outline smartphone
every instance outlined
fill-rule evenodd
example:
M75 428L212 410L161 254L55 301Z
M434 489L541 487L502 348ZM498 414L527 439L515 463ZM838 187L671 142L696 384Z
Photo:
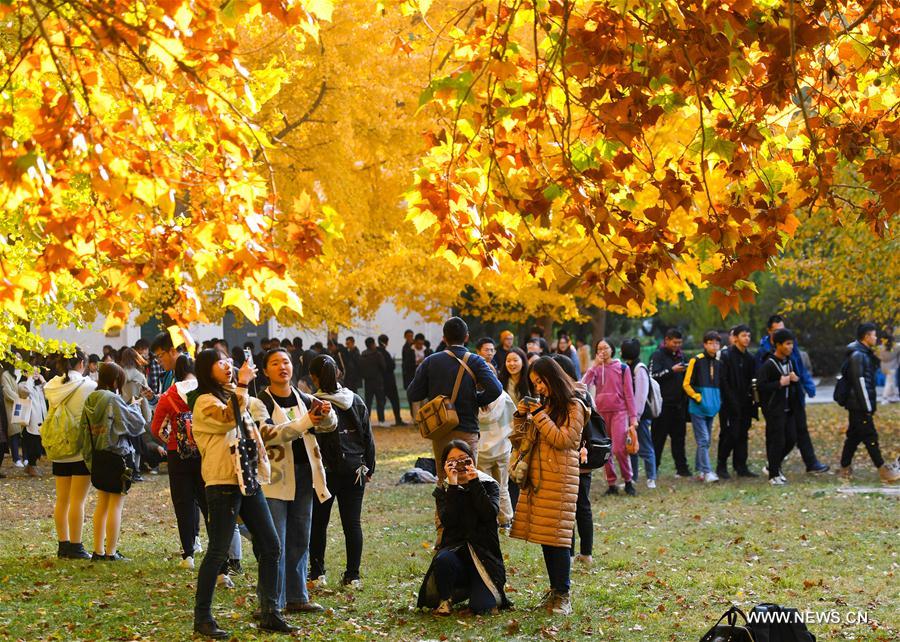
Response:
M245 362L249 363L253 367L254 363L252 352L249 348L244 348L243 351L245 359Z
M322 413L322 407L325 403L316 397L312 397L312 402L311 407L309 412L312 414L319 415Z

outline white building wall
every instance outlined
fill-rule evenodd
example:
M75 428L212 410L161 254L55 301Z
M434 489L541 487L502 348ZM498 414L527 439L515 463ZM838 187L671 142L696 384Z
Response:
M354 336L360 348L367 336L376 337L384 332L390 339L389 346L398 349L402 344L404 330L411 329L424 334L434 347L440 342L442 334L442 323L426 323L420 315L412 313L400 313L392 303L386 303L378 311L372 320L357 322L351 330L344 329L338 335L342 343L347 336ZM46 338L75 343L87 353L101 353L103 346L108 344L116 348L134 344L141 336L140 326L135 323L136 313L115 337L103 334L104 317L100 316L88 328L80 329L73 326L62 328L51 326L39 326L34 329L35 333ZM324 326L319 330L303 330L282 326L273 318L267 322L269 338L292 339L297 335L302 338L306 347L317 341L327 342L327 330ZM197 324L189 327L189 331L198 345L207 340L222 337L224 333L221 324Z

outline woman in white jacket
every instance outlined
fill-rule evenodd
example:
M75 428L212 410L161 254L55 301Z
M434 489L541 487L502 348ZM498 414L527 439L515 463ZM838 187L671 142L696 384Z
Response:
M260 629L291 634L296 629L285 622L276 604L277 570L281 548L269 508L262 490L243 494L232 450L238 442L237 422L233 397L247 433L256 439L259 448L258 455L263 473L268 462L252 418L247 415L248 401L247 385L256 377L256 369L247 361L237 373L237 384L232 383L234 372L231 359L222 351L211 349L199 352L195 364L195 372L198 383L197 389L187 395L192 412L192 431L201 456L201 468L206 487L209 545L198 574L194 614L194 631L205 636L218 639L228 638L229 634L218 627L211 610L213 596L219 571L226 559L238 515L251 532L258 555L258 585L260 597ZM268 483L264 474L260 476L260 483Z
M314 433L334 431L337 424L336 416L329 402L322 402L292 387L293 368L290 354L283 347L267 351L262 366L270 383L251 407L255 419L270 419L273 425L262 429L272 467L272 482L265 492L282 547L279 561L279 581L277 589L277 604L287 613L319 612L325 609L309 599L307 582L313 501L323 502L331 497L327 487L324 464Z
M49 407L43 429L44 447L51 462L56 485L56 497L54 516L58 542L58 558L90 559L91 555L84 548L82 542L85 503L90 487L90 474L81 452L79 423L86 398L96 389L97 383L83 376L86 358L81 349L76 349L74 356L61 358L57 368L60 374L49 381L43 388ZM55 435L48 434L48 428L51 424L65 434Z

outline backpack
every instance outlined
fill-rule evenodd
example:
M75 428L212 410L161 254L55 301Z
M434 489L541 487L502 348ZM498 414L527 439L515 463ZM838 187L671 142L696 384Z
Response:
M833 399L840 407L847 408L850 392L850 384L848 375L849 369L849 358L841 365L840 374L836 380L833 395Z
M586 395L588 403L588 417L583 429L580 447L587 448L587 461L579 464L581 468L594 470L603 467L608 460L611 450L611 442L607 435L604 419L595 409L590 395Z
M700 642L758 642L751 629L747 617L741 609L737 606L733 606L722 615L716 623L700 640ZM738 622L738 614L743 620L743 625ZM723 620L727 620L727 624L722 623Z
M189 459L198 458L200 453L192 434L192 411L178 413L175 417L174 422L177 453L182 460Z
M763 603L754 607L748 615L749 626L753 633L755 642L816 642L816 636L809 631L796 609L768 603Z
M654 419L659 417L662 411L662 402L661 390L658 381L651 376L646 365L639 362L637 367L643 366L648 373L649 385L647 400L646 405L646 410L649 410L649 416Z
M41 438L43 447L51 461L58 461L77 456L81 451L81 442L80 417L76 417L67 404L70 398L80 389L83 382L77 386L57 405L50 411L49 415L44 421L41 431Z

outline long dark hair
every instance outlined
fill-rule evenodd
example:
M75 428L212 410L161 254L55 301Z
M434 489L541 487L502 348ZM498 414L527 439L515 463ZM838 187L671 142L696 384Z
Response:
M181 354L176 360L174 371L175 381L179 382L185 380L187 376L195 373L195 369L194 362L188 354Z
M80 348L76 348L74 354L70 357L66 357L65 355L61 355L55 365L56 370L59 375L62 376L65 383L69 382L68 372L75 369L80 363L84 364L87 360L84 353Z
M124 369L116 363L103 363L99 365L97 390L106 390L119 393L125 382L126 376Z
M335 393L340 387L337 382L337 374L338 368L333 358L329 355L319 355L312 360L309 369L310 375L315 376L318 381L318 388L322 391L331 394Z
M520 359L522 363L522 368L520 372L519 379L515 387L516 391L520 397L531 395L530 380L528 376L528 361L527 356L521 348L513 347L509 352L517 355ZM511 376L506 369L504 364L499 364L500 376L499 378L505 391L507 387Z
M198 385L196 390L197 396L204 394L211 394L225 404L229 398L229 392L219 383L214 378L212 374L212 368L220 359L227 356L225 353L217 349L205 349L198 352L195 362L195 375L198 381Z
M558 426L568 419L569 406L572 401L576 399L574 386L572 381L556 361L552 357L545 356L537 359L532 363L529 369L529 378L532 372L539 377L549 389L550 394L545 401L545 406L550 417Z

